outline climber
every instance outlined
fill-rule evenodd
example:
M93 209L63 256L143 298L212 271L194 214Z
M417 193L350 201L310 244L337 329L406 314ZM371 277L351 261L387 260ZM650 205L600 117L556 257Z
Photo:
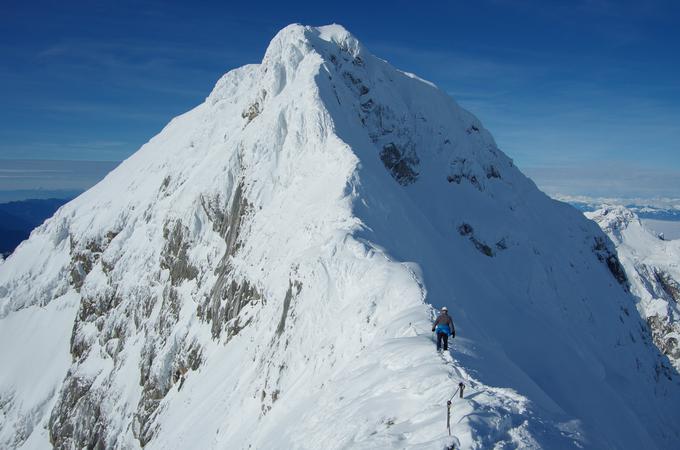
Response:
M444 306L441 308L441 312L433 324L432 331L436 331L437 339L437 349L439 352L442 348L442 340L443 342L443 350L448 350L448 338L450 334L452 338L455 338L455 329L451 318L448 314L448 308Z

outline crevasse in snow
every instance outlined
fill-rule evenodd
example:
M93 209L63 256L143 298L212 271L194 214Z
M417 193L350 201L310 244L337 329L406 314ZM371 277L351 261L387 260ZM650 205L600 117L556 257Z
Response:
M568 205L550 200L504 156L482 124L436 87L373 56L345 28L292 25L277 33L260 64L245 66L225 74L203 104L178 117L100 183L59 210L0 266L0 334L3 343L0 360L10 362L0 374L0 446L14 448L84 447L129 448L439 448L455 443L462 448L667 448L679 439L680 399L677 372L653 344L650 332L637 311L613 244L597 226ZM452 356L435 353L430 331L432 305L450 307L458 332ZM445 429L445 403L461 380L468 386L465 398L454 400L451 438Z

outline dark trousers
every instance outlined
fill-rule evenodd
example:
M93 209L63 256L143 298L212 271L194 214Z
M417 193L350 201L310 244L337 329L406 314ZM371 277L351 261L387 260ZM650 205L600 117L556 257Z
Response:
M437 350L440 350L442 347L442 339L443 341L443 350L448 350L448 333L438 332L437 335Z

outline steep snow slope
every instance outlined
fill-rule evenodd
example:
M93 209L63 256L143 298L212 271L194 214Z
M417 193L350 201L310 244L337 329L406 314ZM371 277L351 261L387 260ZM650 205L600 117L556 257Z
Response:
M13 362L0 384L0 445L9 447L218 448L440 448L453 442L464 448L667 448L679 440L680 400L677 372L658 353L629 293L612 244L597 226L567 205L550 200L513 166L479 122L433 85L375 58L341 26L309 28L293 24L276 34L261 63L227 72L203 104L179 117L96 186L62 208L0 267L0 332L19 344L0 348L0 360ZM452 363L450 355L437 356L430 338L431 306L448 305L459 329ZM454 401L451 439L446 433L444 405L460 380L467 384L466 398ZM47 374L34 392L28 372ZM22 323L34 324L17 335Z
M615 244L622 264L631 283L631 291L638 299L637 308L651 329L655 344L671 361L676 369L680 369L680 240L666 241L661 239L645 227L635 213L622 206L610 206L586 214L586 216L597 222Z

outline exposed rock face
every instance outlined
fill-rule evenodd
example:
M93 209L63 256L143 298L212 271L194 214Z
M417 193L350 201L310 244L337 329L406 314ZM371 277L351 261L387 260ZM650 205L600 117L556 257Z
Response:
M403 185L407 185L416 181L418 174L414 169L418 164L418 159L414 156L406 156L398 149L394 143L389 143L384 146L380 154L380 158L385 166L396 181Z
M54 448L63 449L76 448L103 449L107 448L106 441L106 433L107 429L105 420L101 415L100 403L103 396L101 392L92 392L93 380L69 376L62 387L62 392L50 418L50 441Z
M474 231L471 225L465 223L457 227L460 235L469 237L470 241L474 244L475 248L485 255L490 257L494 256L494 252L490 246L481 241L474 235ZM497 249L505 249L505 245L504 241L500 241L497 245Z
M49 440L55 448L106 448L123 445L120 426L131 426L132 433L142 447L150 442L159 428L154 420L166 395L181 378L182 382L201 366L203 349L199 342L181 323L192 312L186 310L186 288L190 283L206 300L195 308L194 316L211 324L213 338L218 339L224 329L232 337L251 320L238 317L244 306L255 303L261 298L256 289L242 276L236 278L230 260L240 247L242 227L247 217L248 203L243 195L243 183L238 183L234 187L228 207L202 200L200 210L210 227L224 242L224 253L211 275L201 271L192 261L191 251L197 246L192 230L179 219L170 220L163 225L159 258L147 261L147 283L131 288L126 283L123 255L114 255L109 247L120 233L108 231L101 236L90 238L84 246L71 236L71 283L73 288L81 293L81 301L72 332L70 350L74 364L63 383L49 421ZM129 425L121 424L120 417L109 417L114 411L101 406L117 401L110 396L115 395L116 371L130 370L135 358L139 358L138 378L140 389L135 411ZM112 365L114 371L106 378L84 368L98 360ZM123 352L133 342L143 343L138 356ZM166 190L172 177L164 177L159 192Z
M677 365L677 361L680 360L680 347L679 343L680 337L680 326L676 320L676 322L672 322L666 317L656 315L648 317L648 323L652 331L653 338L655 343L664 354L668 355L669 359Z
M164 228L164 238L166 242L161 258L160 266L161 270L168 270L172 285L176 286L185 280L192 280L196 278L198 274L198 270L189 263L187 252L191 243L187 240L188 234L188 229L182 225L180 221L176 221L175 223Z
M262 298L258 291L246 280L235 280L230 260L237 252L241 243L241 228L249 210L249 203L243 195L243 185L241 181L236 187L229 211L226 213L206 207L203 203L204 209L213 222L213 230L223 238L226 245L224 253L215 270L216 282L197 311L199 317L211 324L213 338L219 338L222 332L226 330L229 336L237 334L239 330L250 322L240 323L239 314L244 307L249 304L254 304Z
M661 286L666 295L676 303L680 303L680 283L673 278L671 274L662 270L656 270L655 273L656 280Z
M291 302L295 296L299 294L302 288L302 284L296 280L295 282L291 282L285 296L283 304L283 310L281 318L279 323L277 327L277 334L280 335L284 332L287 318L288 318Z
M597 256L599 260L605 263L611 273L618 282L623 285L627 285L628 280L624 269L620 263L616 253L605 240L603 237L595 237L595 242L593 246L593 250Z

